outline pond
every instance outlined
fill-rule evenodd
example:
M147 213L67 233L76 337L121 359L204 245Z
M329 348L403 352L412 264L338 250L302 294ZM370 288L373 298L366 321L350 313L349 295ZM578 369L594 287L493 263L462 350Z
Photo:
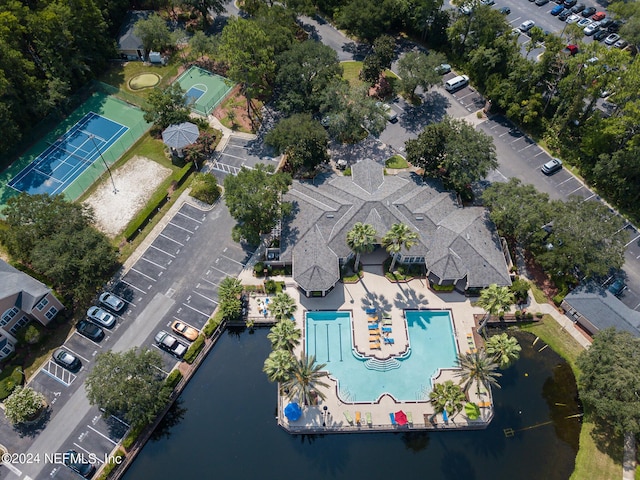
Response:
M414 478L418 475L431 479L567 479L573 472L580 428L575 380L568 364L556 354L541 341L532 346L534 336L521 332L514 332L522 346L521 359L499 378L503 389L494 390L496 413L490 427L481 431L322 435L289 435L276 425L276 385L268 382L261 367L270 350L266 329L258 329L252 334L246 331L224 334L183 393L179 402L124 476L126 480L148 478L172 480L178 478L260 479L264 480L297 477L306 479L355 479Z

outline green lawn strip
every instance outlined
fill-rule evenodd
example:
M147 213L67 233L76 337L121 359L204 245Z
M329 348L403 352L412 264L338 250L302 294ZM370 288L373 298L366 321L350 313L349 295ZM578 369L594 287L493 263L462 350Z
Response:
M386 168L395 169L401 169L408 168L408 162L403 158L399 155L393 155L393 156L386 160L385 164Z
M346 61L341 63L343 70L343 79L347 80L351 86L363 86L368 85L363 81L359 77L363 63L360 61ZM393 84L397 81L398 77L395 73L388 69L384 70L385 77Z
M543 291L536 286L535 284L530 282L531 290L535 299L537 303L542 304L547 303L548 301Z
M579 450L577 454L575 468L570 480L583 480L595 478L622 478L622 466L620 461L616 461L616 458L622 459L622 440L615 445L610 447L611 452L603 452L598 446L592 434L597 425L585 415L581 430L579 442ZM576 364L578 356L584 349L572 336L549 315L544 315L540 322L520 326L522 330L528 331L539 337L568 362L577 378L581 374Z
M114 66L102 75L99 79L101 81L142 97L147 98L149 94L153 89L151 88L140 90L132 90L129 86L129 81L138 74L145 73L157 73L161 78L158 87L167 87L177 75L179 64L176 62L172 62L165 66L160 66L156 65L152 66L138 61L131 61L121 65Z

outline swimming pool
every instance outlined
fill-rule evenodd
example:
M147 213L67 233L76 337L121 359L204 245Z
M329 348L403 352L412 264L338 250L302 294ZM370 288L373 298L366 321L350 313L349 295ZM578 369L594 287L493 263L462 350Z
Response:
M426 401L432 388L431 379L440 368L451 368L456 366L457 348L453 333L452 319L449 311L421 310L419 311L405 311L411 350L404 357L381 361L357 357L352 342L351 328L352 320L350 312L340 311L322 311L306 312L306 351L308 355L315 355L318 363L327 363L326 369L338 381L339 395L344 402L373 402L386 393L390 394L398 401Z

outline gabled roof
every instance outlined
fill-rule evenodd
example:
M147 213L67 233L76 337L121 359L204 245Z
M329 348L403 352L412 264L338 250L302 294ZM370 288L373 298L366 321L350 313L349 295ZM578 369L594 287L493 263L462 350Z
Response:
M124 51L145 50L141 40L141 39L134 34L134 27L136 22L143 19L147 19L151 15L152 11L142 11L132 10L127 12L127 13L121 27L118 38L118 49Z
M346 235L357 221L374 225L378 239L382 238L394 223L404 223L419 235L418 243L402 255L425 257L427 268L443 280L458 280L466 277L468 287L482 287L492 284L511 285L510 276L495 228L483 207L458 207L452 193L444 191L438 182L427 183L414 174L384 176L382 166L368 158L352 166L352 177L331 175L318 184L306 182L294 182L283 200L294 203L294 216L283 223L280 260L294 263L294 280L299 269L295 264L302 256L295 254L298 245L310 234L314 244L324 243L331 253L329 257L346 258L352 253L346 242ZM329 260L326 256L318 265L327 265Z
M306 291L326 291L333 287L340 277L338 258L333 251L329 248L318 227L314 225L299 243L296 244L293 250L293 277L297 284Z
M565 297L564 301L599 330L601 330L611 327L630 332L635 336L640 337L640 312L631 309L607 290L591 283L575 289Z
M0 299L8 298L17 295L15 306L26 312L31 312L33 308L39 301L44 296L50 292L49 288L39 281L13 267L4 261L0 259Z

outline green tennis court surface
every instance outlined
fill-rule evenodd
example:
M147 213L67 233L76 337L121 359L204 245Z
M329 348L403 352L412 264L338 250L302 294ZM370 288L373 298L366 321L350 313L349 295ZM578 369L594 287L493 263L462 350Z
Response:
M186 93L185 97L192 110L202 115L207 115L223 100L233 87L233 84L223 77L196 66L192 66L187 70L176 80Z

